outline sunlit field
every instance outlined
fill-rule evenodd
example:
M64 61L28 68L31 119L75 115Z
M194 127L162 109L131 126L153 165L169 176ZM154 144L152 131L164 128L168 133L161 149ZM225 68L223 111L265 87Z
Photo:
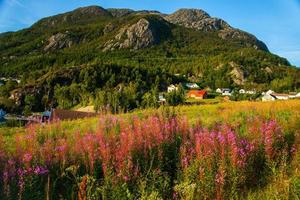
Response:
M259 102L232 102L199 106L184 106L171 108L163 107L157 110L138 110L132 113L116 115L102 115L96 118L71 121L65 121L43 126L29 126L25 128L0 128L0 170L1 174L0 199L300 199L300 174L299 170L300 154L298 150L300 127L300 100L293 101Z

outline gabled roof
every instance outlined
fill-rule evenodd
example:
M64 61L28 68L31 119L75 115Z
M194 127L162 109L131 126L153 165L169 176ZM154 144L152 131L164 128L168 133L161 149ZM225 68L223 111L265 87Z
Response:
M203 96L208 93L207 92L206 90L190 90L188 93L188 95Z
M51 120L72 120L84 118L90 117L94 117L97 116L97 113L82 112L78 111L65 110L59 109L53 109L51 113Z

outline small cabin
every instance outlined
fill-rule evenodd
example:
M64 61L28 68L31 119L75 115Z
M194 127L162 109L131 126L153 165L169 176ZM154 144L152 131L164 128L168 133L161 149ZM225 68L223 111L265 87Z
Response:
M240 89L239 92L239 94L245 94L246 93L245 89Z
M175 91L179 90L178 89L178 87L172 84L170 86L169 85L167 89L168 93Z

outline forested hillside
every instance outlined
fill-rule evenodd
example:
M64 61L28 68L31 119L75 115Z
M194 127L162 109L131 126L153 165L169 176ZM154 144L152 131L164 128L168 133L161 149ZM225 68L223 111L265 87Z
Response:
M130 103L126 102L121 110L129 110L146 104L143 100L149 105L156 101L157 93L165 90L168 84L184 81L191 81L199 83L201 87L209 87L213 89L219 87L241 87L262 90L272 88L278 91L292 91L300 87L300 70L290 65L287 60L271 53L263 42L259 41L255 36L232 27L223 20L211 17L202 10L188 9L182 9L170 15L166 15L155 11L136 11L125 9L106 9L96 6L75 9L74 11L42 19L29 28L15 32L0 34L0 77L11 77L21 79L21 84L10 83L0 88L1 93L0 104L9 108L15 100L20 108L27 105L28 110L43 110L52 106L57 106L69 108L78 104L87 104L97 101L98 94L108 93L123 97L126 90ZM13 94L13 100L7 100ZM104 100L109 102L113 100Z

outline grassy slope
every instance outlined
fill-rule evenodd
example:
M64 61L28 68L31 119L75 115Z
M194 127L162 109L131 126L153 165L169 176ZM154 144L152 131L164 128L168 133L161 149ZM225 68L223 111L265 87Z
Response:
M300 131L300 100L290 100L288 101L262 102L250 102L246 101L238 102L227 102L216 104L205 105L181 106L175 107L170 109L183 116L186 116L191 124L193 124L198 121L201 121L203 125L208 127L218 122L224 121L231 124L236 123L241 123L249 117L258 115L270 118L275 118L285 130L293 130ZM71 133L77 130L81 131L88 129L96 129L98 118L88 118L90 119L85 119L70 121L64 121L60 124ZM135 115L140 117L158 112L156 109L150 109L146 110L137 110L131 113L117 115L118 117L129 118ZM20 133L24 132L24 128L0 128L0 134L9 135L15 133ZM160 109L164 109L162 106Z

